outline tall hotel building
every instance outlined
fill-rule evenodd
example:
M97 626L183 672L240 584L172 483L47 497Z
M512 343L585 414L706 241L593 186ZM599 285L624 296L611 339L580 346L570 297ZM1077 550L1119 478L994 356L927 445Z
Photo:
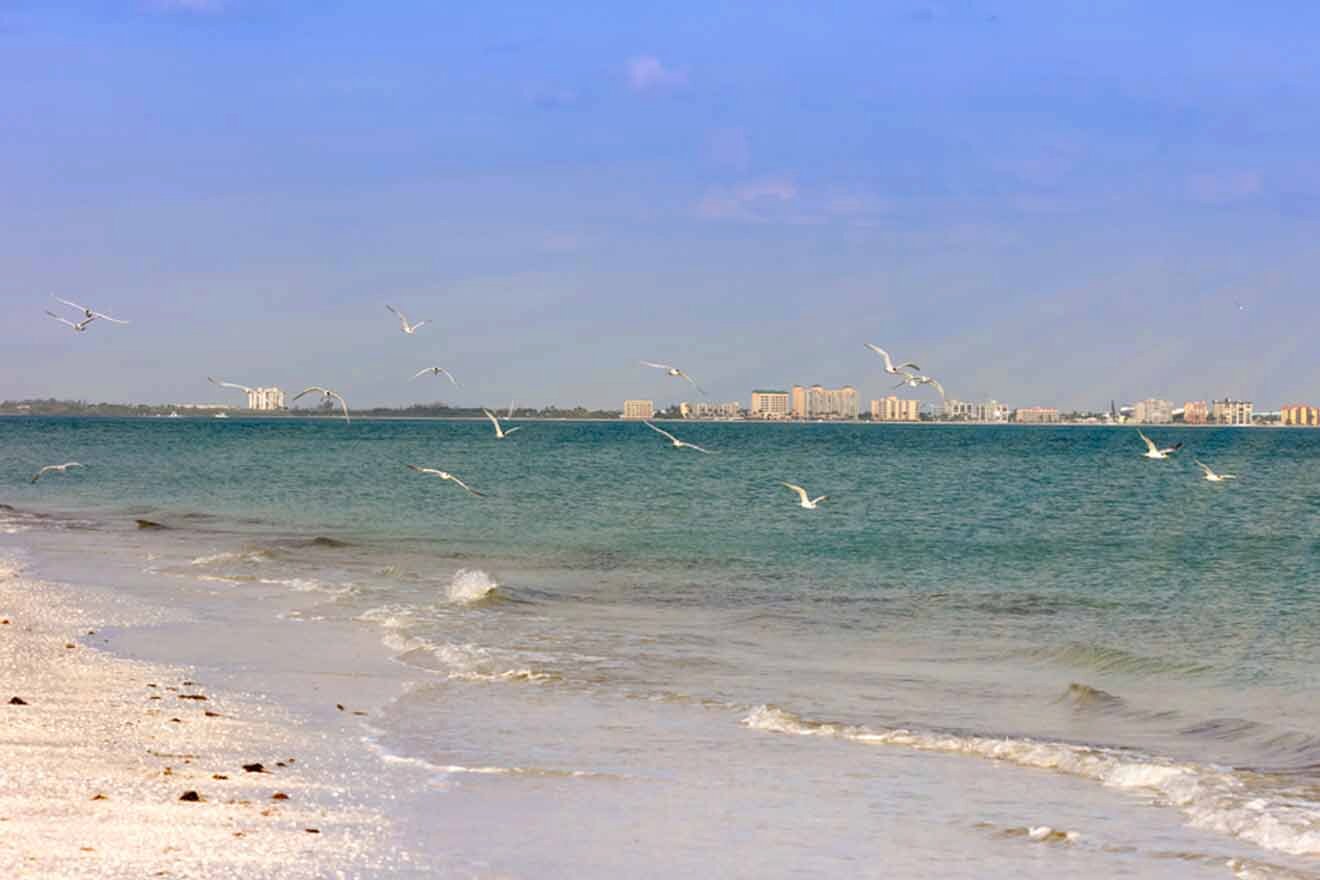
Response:
M750 414L753 418L772 419L783 419L789 417L789 392L777 390L753 390L751 398Z
M872 421L919 421L920 400L912 399L901 399L893 394L883 399L870 401L870 413Z
M622 417L626 419L650 419L654 414L653 400L625 400Z
M1280 413L1280 425L1301 426L1320 427L1320 408L1302 404L1293 404L1282 407Z
M1231 425L1252 425L1253 405L1251 401L1239 401L1226 399L1221 401L1214 401L1212 408L1212 419L1215 423Z
M1205 401L1189 401L1184 403L1183 408L1183 421L1187 424L1206 424L1209 419L1209 407Z
M285 408L285 393L277 387L270 388L253 388L247 392L247 406L248 410L269 411L281 410Z
M807 387L796 385L792 387L790 414L795 418L857 419L858 414L858 402L856 389L851 386L845 386L835 389L829 389L817 384Z

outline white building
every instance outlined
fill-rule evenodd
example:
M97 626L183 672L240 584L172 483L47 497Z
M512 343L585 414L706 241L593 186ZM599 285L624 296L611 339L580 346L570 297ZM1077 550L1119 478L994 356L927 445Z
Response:
M1242 401L1226 399L1212 402L1212 421L1219 424L1238 425L1252 425L1253 403L1249 401Z
M780 419L787 418L790 412L789 401L789 392L780 390L753 390L751 400L750 414L753 418L772 419Z
M873 421L920 421L920 401L913 399L901 399L894 395L890 395L885 398L871 401L870 412Z
M247 393L248 402L247 406L249 410L270 411L281 410L285 408L285 393L277 387L268 388L254 388Z
M736 401L720 404L701 402L692 405L685 417L691 417L701 419L728 419L737 418L742 414L741 404Z
M948 399L944 402L943 416L946 420L984 422L1003 422L1008 420L1010 411L1007 406L994 400L980 403Z
M1167 424L1172 422L1173 416L1173 403L1167 400L1157 399L1147 399L1134 404L1132 419L1137 422L1152 424Z

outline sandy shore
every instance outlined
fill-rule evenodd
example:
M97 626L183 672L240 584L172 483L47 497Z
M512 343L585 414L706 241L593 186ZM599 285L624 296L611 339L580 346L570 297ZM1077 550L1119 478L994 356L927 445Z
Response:
M360 747L305 728L277 707L255 697L213 692L187 670L117 658L96 649L98 626L147 624L162 612L26 577L0 557L0 877L347 877L393 873L389 823L375 810L353 803L339 768L352 759L344 751Z

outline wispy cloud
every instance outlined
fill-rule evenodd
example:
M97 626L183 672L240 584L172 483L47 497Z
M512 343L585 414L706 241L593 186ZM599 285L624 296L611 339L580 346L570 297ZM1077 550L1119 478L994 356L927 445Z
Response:
M630 59L627 66L627 74L629 85L638 92L676 87L686 85L688 81L687 71L667 66L657 58L648 54Z
M842 189L812 190L802 188L792 177L781 175L754 179L735 185L711 188L696 204L696 214L710 220L807 225L829 223L842 223L859 227L873 225L879 216L890 212L894 206L888 201L867 192Z
M798 196L798 188L791 179L783 177L770 177L744 183L736 186L715 188L707 192L697 205L697 211L700 216L710 219L764 221L772 219L786 206L794 202Z

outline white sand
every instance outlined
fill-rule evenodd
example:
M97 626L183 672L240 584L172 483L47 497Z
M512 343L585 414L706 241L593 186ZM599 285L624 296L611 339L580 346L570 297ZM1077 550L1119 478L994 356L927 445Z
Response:
M211 692L187 670L118 659L95 649L97 627L150 622L152 610L82 595L73 588L28 579L0 558L0 638L0 877L348 877L392 872L388 823L372 810L352 805L343 765L358 746L307 729L276 707L256 698ZM245 772L241 765L261 761L270 773ZM201 802L182 802L179 797L189 790L199 792ZM181 694L206 695L206 700L179 699ZM9 705L11 697L23 698L28 705Z

